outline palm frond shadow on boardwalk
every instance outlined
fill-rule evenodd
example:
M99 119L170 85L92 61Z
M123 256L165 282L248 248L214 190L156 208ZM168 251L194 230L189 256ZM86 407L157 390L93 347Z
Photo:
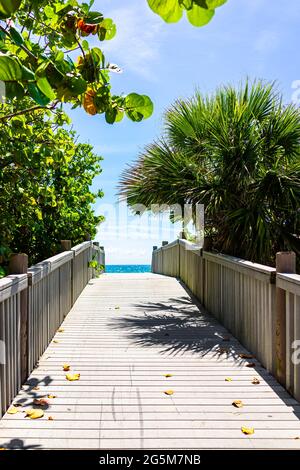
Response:
M188 296L181 296L183 297L171 298L164 301L139 303L134 305L135 309L138 309L138 314L115 319L109 326L115 329L122 329L126 331L126 336L131 339L133 343L143 347L149 347L156 346L161 347L160 353L164 355L168 354L170 355L183 354L189 352L203 357L209 354L216 358L232 358L241 363L245 362L238 355L245 351L241 348L237 349L239 344L230 334L230 341L223 341L228 334L227 330L223 327L211 316L206 313L199 310Z
M134 305L138 312L138 314L116 318L110 323L109 327L123 330L132 343L147 348L155 347L161 348L159 353L164 356L174 356L189 353L199 357L199 359L209 356L209 360L226 361L233 361L238 370L244 368L246 364L253 364L253 376L258 373L288 407L292 407L294 415L300 419L299 403L291 397L289 393L285 391L286 399L274 384L274 377L254 358L249 360L241 358L241 354L250 354L247 350L211 315L202 307L187 295L175 298L170 298L164 301L139 303Z
M24 441L21 439L16 439L11 439L10 441L2 443L0 443L0 448L3 448L9 450L37 450L41 448L41 447L39 444L25 445Z

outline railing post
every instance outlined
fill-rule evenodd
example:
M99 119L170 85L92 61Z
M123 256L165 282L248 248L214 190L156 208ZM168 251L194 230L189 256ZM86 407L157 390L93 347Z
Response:
M71 262L71 305L73 306L75 302L75 293L74 295L75 289L75 285L74 287L75 279L75 253L76 252L72 251L73 255Z
M157 250L158 246L153 246L152 256L151 267L151 271L152 273L156 273L157 270L156 265L156 256L154 252Z
M72 247L72 243L71 240L61 240L61 250L62 252L66 251L70 251Z
M161 254L162 258L161 267L162 269L161 270L163 275L165 273L164 268L164 250L162 250ZM166 246L168 245L168 241L162 241L162 247Z
M275 303L276 319L276 336L275 340L276 350L276 379L284 386L286 382L286 291L276 286L276 299ZM276 273L289 273L291 274L296 272L296 256L294 252L278 252L276 255Z
M28 376L28 287L20 293L20 343L21 367L20 371L21 379L21 383L25 382ZM9 265L9 273L13 275L14 274L27 274L28 268L28 256L25 254L14 254L10 256Z

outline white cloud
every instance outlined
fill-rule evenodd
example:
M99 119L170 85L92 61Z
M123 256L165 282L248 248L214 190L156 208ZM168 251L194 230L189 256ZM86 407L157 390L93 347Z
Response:
M111 62L116 62L124 71L129 70L149 80L157 81L152 69L159 63L160 56L159 52L162 35L166 35L166 29L161 19L152 13L147 6L146 2L138 2L129 7L120 8L105 12L106 17L108 15L113 18L117 26L117 36L111 41L103 43L103 51L108 54Z

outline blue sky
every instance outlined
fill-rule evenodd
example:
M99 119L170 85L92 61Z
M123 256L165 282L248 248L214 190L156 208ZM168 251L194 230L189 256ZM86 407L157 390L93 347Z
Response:
M176 236L178 227L174 229L164 218L159 231L157 218L141 217L126 217L126 207L117 216L111 206L117 202L116 189L120 173L126 168L126 164L136 159L139 152L161 134L163 112L177 97L189 97L197 87L203 93L211 92L224 83L237 84L246 77L277 81L279 90L283 93L286 102L291 101L297 92L292 86L300 86L296 81L300 79L299 39L300 9L300 0L290 0L286 2L279 0L228 0L228 4L218 9L212 22L204 28L194 28L185 19L176 24L167 25L147 7L147 0L95 0L95 8L115 20L119 32L114 40L102 44L110 63L117 63L125 72L121 75L112 75L113 90L118 93L129 93L133 91L149 95L154 102L155 109L153 117L143 123L133 123L127 120L112 126L106 124L102 116L90 117L82 110L71 111L74 126L82 140L91 143L97 152L104 157L102 175L95 179L94 188L103 188L105 196L96 206L97 213L105 213L108 221L100 227L97 238L106 249L108 264L150 264L152 246L160 243L162 239L172 240ZM150 224L152 228L150 235L148 228Z

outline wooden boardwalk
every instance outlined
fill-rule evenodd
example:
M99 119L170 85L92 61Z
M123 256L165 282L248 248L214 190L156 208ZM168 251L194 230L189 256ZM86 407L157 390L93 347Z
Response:
M257 448L300 449L300 411L300 406L255 359L244 359L239 356L247 352L227 331L195 304L177 279L151 274L135 275L104 275L99 279L90 281L62 325L63 331L58 332L37 366L13 403L22 405L17 414L6 414L0 422L0 447L35 449L74 449L143 448L186 449L217 448L252 449ZM49 396L57 397L48 399L49 403L44 406L44 418L33 420L25 417L24 409L35 407L33 400ZM62 366L66 363L71 365L71 373L80 373L80 381L67 381ZM240 431L243 426L254 429L254 434L247 436ZM244 406L236 409L232 404L233 400L242 400ZM259 378L260 384L252 384L253 377ZM165 395L166 390L173 390L173 395ZM256 367L246 367L253 361Z

